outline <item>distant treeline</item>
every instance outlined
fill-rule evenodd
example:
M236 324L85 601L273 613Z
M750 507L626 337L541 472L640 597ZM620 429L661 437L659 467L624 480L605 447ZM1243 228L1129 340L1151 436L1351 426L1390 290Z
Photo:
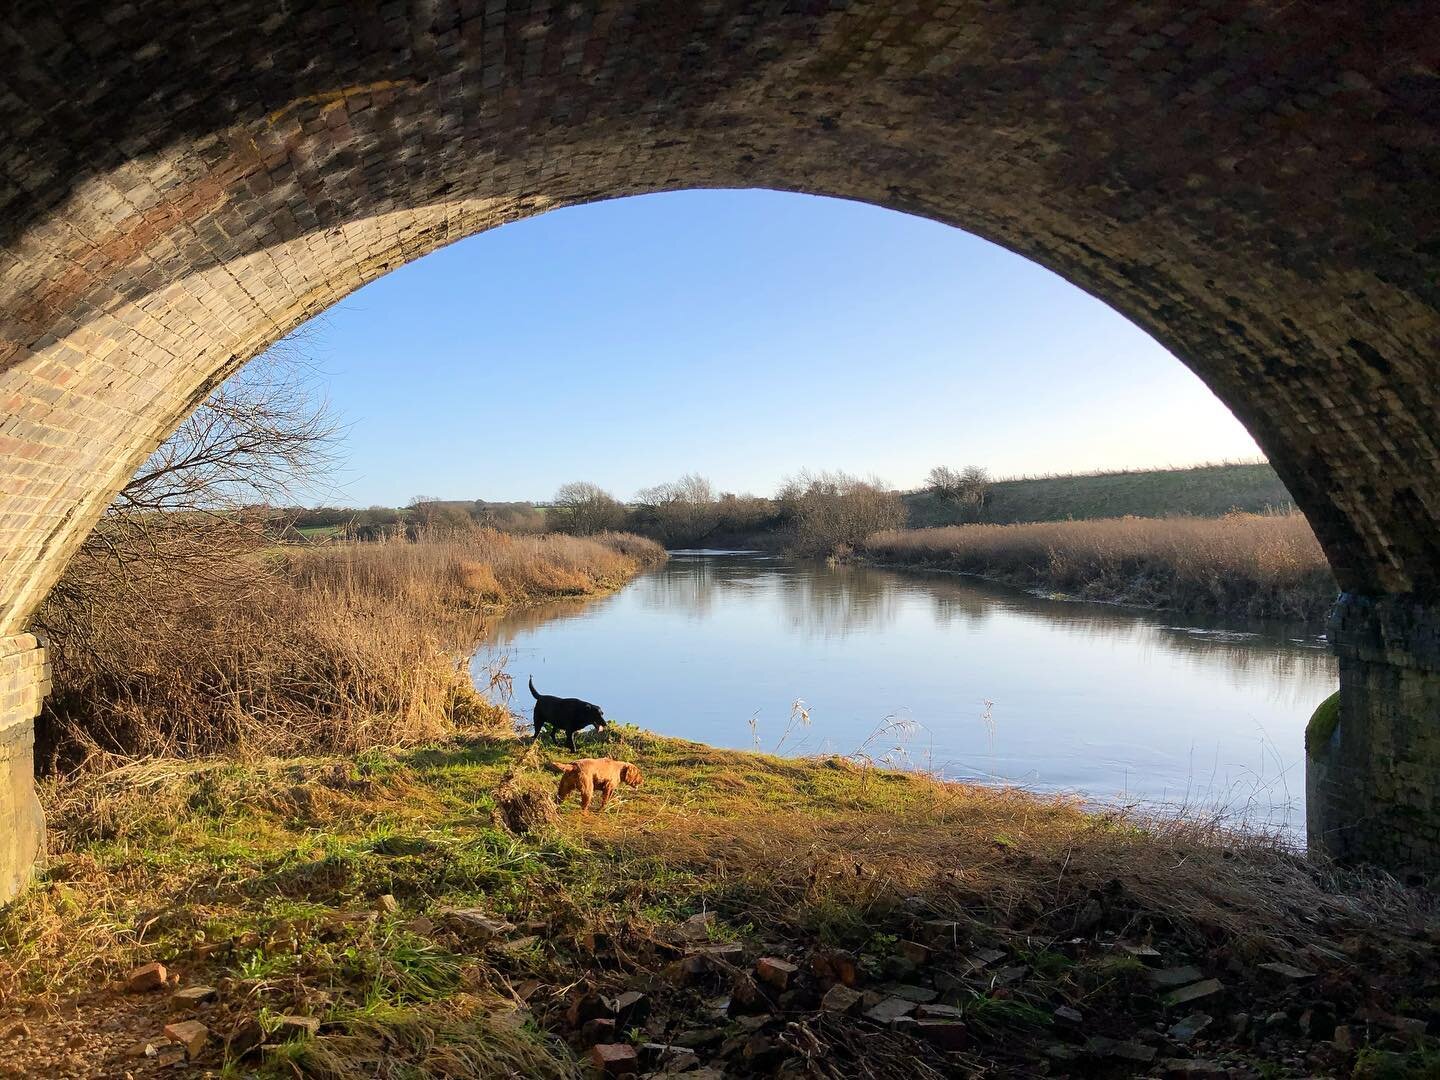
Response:
M1007 524L1128 517L1157 518L1171 516L1218 517L1230 513L1285 513L1296 509L1290 494L1268 462L1202 465L1188 468L1101 472L1091 474L1032 477L988 482L980 505L953 497L933 485L905 496L908 526L916 528L965 523Z
M1281 513L1295 509L1289 494L1269 464L1248 463L991 481L984 469L936 467L921 490L899 493L880 482L839 473L802 473L787 479L773 497L715 491L707 479L693 474L640 491L627 502L591 482L565 483L546 504L416 497L407 507L254 509L265 515L273 533L287 539L341 539L366 540L427 535L485 527L518 534L552 532L585 535L614 531L635 532L670 547L752 546L830 555L856 549L868 535L882 530L973 523L1002 524L1129 517L1218 517L1232 512Z

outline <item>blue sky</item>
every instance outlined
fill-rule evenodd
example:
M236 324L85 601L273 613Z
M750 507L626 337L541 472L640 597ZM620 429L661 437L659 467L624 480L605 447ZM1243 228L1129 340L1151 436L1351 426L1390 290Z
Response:
M470 238L393 272L347 298L310 325L304 348L320 368L333 410L348 427L328 501L398 505L421 493L449 498L546 499L566 480L591 479L622 497L690 471L705 474L721 490L771 494L783 477L800 469L840 469L914 487L934 464L983 464L996 476L1255 457L1259 454L1246 432L1190 371L1126 319L1039 266L956 229L861 204L765 191L706 191L652 195L556 211Z

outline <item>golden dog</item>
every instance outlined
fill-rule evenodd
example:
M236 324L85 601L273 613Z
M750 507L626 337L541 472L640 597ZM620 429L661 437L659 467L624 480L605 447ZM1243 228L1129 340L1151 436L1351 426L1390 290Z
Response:
M579 791L582 813L588 812L591 799L597 790L600 794L600 810L604 810L609 798L621 783L638 788L643 780L640 769L631 763L608 758L585 758L566 764L546 762L547 769L562 774L556 800L563 804L572 791Z

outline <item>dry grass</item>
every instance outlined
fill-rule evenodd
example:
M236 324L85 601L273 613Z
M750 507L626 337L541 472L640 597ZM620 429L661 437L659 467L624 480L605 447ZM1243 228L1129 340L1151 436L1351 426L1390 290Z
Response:
M1319 932L1409 926L1426 917L1412 896L1384 881L1339 880L1267 835L1237 831L1212 818L1148 814L1121 808L1095 813L1073 798L1040 796L1022 789L972 786L940 781L920 774L874 771L842 758L796 761L632 734L620 749L665 779L634 794L635 812L598 818L590 834L630 857L690 875L761 923L785 922L798 931L845 930L828 924L883 916L908 897L922 896L937 914L1018 936L1067 935L1091 917L1086 905L1100 898L1099 922L1121 936L1159 934L1198 943L1228 940L1251 957L1298 955L1316 943Z
M664 561L664 552L656 543L631 534L609 533L583 538L559 534L516 535L485 528L433 540L401 540L286 550L286 576L303 588L353 591L432 610L462 610L603 592L624 585L639 569Z
M515 537L485 529L460 538L272 550L234 548L212 552L198 574L193 559L182 565L119 570L104 562L87 563L53 600L46 621L67 630L52 640L56 686L41 724L41 760L62 767L129 756L196 755L228 749L246 753L345 751L434 740L460 729L490 729L506 723L501 712L475 695L466 662L483 633L486 613L499 605L613 590L664 552L640 538Z
M642 981L676 1031L707 1024L696 989L669 985L666 966L676 953L656 949L690 913L716 910L723 933L753 954L803 957L839 947L878 964L918 917L956 920L960 954L995 946L1031 971L1022 985L965 999L975 1016L973 1062L1002 1072L1015 1040L1060 1003L1082 1007L1093 1033L1122 1034L1159 1019L1156 1002L1114 965L1114 941L1140 941L1222 972L1233 1003L1270 999L1256 962L1278 959L1312 970L1335 1008L1397 1010L1402 995L1419 993L1438 938L1431 900L1384 879L1338 875L1257 837L1238 836L1207 823L1087 813L1070 801L862 768L843 759L792 760L728 751L617 728L609 752L641 763L648 781L605 813L582 818L573 808L519 837L491 825L507 785L545 783L528 744L491 738L358 758L140 764L43 790L57 835L47 879L0 915L0 1001L34 1007L160 958L190 981L227 986L216 1029L256 1013L308 1012L323 1019L322 1034L284 1046L265 1076L401 1076L566 1075L567 1051L549 1038L578 985L614 989ZM877 1075L925 1048L906 1040L885 1048L869 1026L832 1028L800 1012L792 1030L853 1058L848 1075ZM446 906L477 907L514 922L542 926L537 944L518 952L468 944L440 930ZM527 982L535 1024L523 1040L497 1018L520 1006L513 989ZM383 893L398 898L399 912L357 919ZM437 930L414 929L423 914Z
M1236 513L1219 518L1123 518L999 526L980 524L875 534L865 543L864 554L880 563L956 570L1091 599L1191 611L1306 620L1323 619L1337 592L1328 562L1302 514L1264 515Z

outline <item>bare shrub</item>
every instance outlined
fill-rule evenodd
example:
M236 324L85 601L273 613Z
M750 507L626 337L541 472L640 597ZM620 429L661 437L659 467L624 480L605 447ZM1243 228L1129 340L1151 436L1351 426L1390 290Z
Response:
M700 542L716 528L719 518L717 503L709 481L698 474L687 474L676 481L661 484L637 492L632 517L632 525L656 537L667 546L682 546Z
M802 473L786 480L777 497L786 521L790 548L798 554L842 557L857 549L874 533L903 527L906 509L899 493L888 489L877 479L863 480L841 472Z
M593 483L578 481L562 485L554 496L551 522L553 530L574 535L585 535L622 529L625 525L626 513L624 506L606 491Z
M341 751L428 741L460 729L509 732L508 718L474 692L465 663L483 633L485 612L490 605L603 591L620 585L664 553L644 538L621 535L592 540L562 536L517 537L486 529L442 540L268 548L254 532L237 528L238 542L222 552L201 533L193 572L190 560L130 563L101 560L79 564L66 595L97 597L101 602L66 606L50 618L66 620L63 661L55 665L56 686L42 722L43 754L66 766L95 755L192 755L232 749L254 754ZM189 533L185 522L175 522L177 547Z
M1322 619L1335 598L1336 587L1329 565L1305 518L1299 514L1264 515L1235 513L1219 518L1125 518L1012 525L968 525L879 533L865 543L866 554L883 563L930 566L978 574L1028 586L1041 586L1080 596L1148 606L1309 620Z

